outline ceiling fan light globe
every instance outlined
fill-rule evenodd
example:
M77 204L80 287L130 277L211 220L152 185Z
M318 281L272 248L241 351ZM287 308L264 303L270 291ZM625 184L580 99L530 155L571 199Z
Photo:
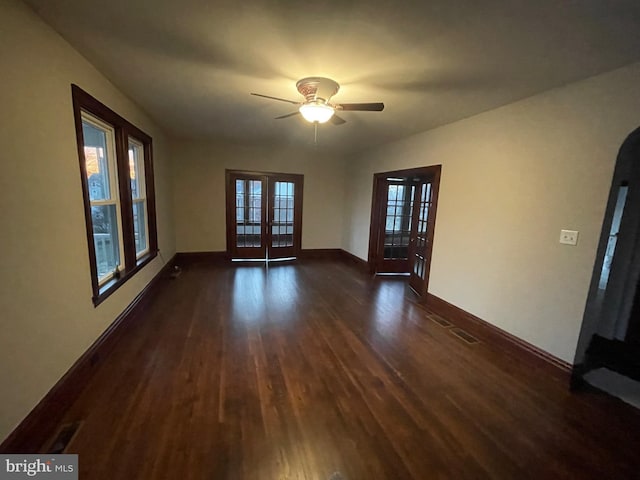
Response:
M319 103L308 103L310 104L305 104L300 107L299 110L304 119L311 123L325 123L330 120L334 113L334 109L330 106L325 104Z

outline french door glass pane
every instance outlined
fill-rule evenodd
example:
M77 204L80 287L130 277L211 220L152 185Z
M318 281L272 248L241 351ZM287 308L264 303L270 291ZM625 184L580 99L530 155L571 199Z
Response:
M144 252L147 248L146 214L145 201L141 200L133 202L133 218L136 255Z
M424 257L420 255L416 255L416 260L414 266L414 273L424 280L425 277L425 259Z
M385 225L384 254L384 259L407 259L411 228L411 215L413 204L413 197L415 190L415 185L409 189L409 185L397 184L388 185Z
M273 223L271 227L272 243L272 247L289 247L293 246L294 217L294 196L295 194L293 182L286 182L276 181L275 184L273 211Z
M432 191L430 182L422 185L419 209L416 242L416 248L414 268L414 273L424 280L426 271L426 261L425 254L427 242L428 218L432 200Z
M245 218L245 203L246 199L245 192L245 180L236 180L236 222L238 226L244 224Z
M260 247L262 244L261 229L262 215L262 180L236 179L236 239L237 247Z
M91 206L92 221L94 244L96 259L98 278L101 279L113 273L120 262L120 253L117 223L116 204Z
M82 126L83 130L85 162L89 194L90 201L108 200L112 199L111 190L111 181L109 167L109 162L107 144L108 140L107 135L112 136L112 131L97 126L83 119Z

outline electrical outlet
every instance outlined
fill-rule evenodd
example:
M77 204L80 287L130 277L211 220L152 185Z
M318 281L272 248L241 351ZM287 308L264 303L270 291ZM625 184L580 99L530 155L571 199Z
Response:
M571 245L573 246L577 245L578 237L578 231L568 230L561 230L560 239L561 240L559 240L561 244Z

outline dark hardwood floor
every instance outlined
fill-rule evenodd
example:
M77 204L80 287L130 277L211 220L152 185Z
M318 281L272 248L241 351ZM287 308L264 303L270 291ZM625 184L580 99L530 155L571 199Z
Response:
M396 479L628 479L640 477L640 416L636 410L615 399L594 392L570 393L564 384L482 342L470 346L431 319L429 313L415 303L404 282L388 278L375 279L340 261L309 261L299 264L233 266L193 264L176 279L163 280L151 306L136 318L129 334L118 344L67 414L65 421L84 421L67 452L79 454L81 479L203 479L326 480L337 470L345 480Z

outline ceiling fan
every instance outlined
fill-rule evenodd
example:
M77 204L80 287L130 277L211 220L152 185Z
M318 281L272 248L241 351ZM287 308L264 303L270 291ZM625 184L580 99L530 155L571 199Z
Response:
M301 114L305 120L317 125L319 123L325 123L328 121L336 125L344 124L346 121L334 113L337 111L381 111L385 108L383 102L369 103L330 103L330 99L338 92L340 87L338 83L331 79L322 77L308 77L300 80L296 83L296 87L299 93L305 97L305 100L301 102L255 93L250 93L252 95L279 101L285 102L299 106L298 111L277 117L275 119L281 119L290 117Z

